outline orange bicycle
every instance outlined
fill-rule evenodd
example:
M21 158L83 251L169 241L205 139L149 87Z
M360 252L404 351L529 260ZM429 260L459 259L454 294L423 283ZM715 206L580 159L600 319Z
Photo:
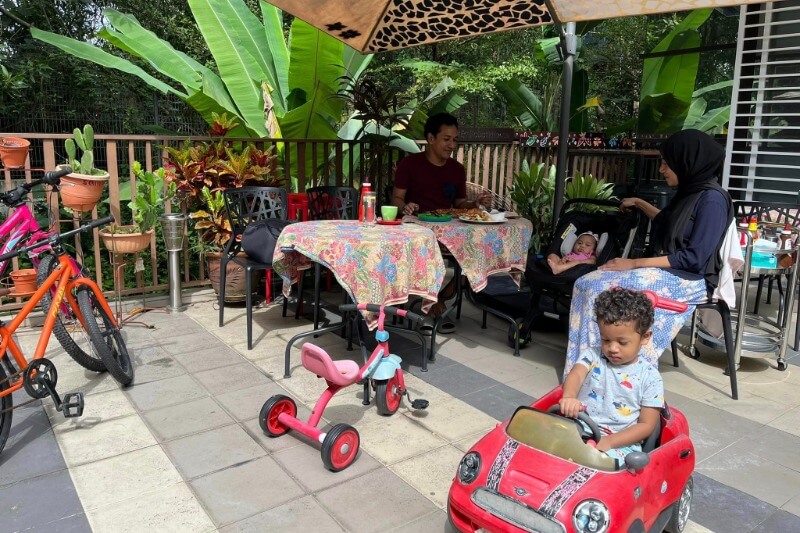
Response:
M118 325L110 308L101 290L94 281L80 275L73 267L74 263L65 251L62 242L66 238L113 222L114 218L110 216L87 223L69 232L50 235L47 239L18 250L0 255L0 262L40 248L45 244L49 245L58 262L30 299L9 324L0 323L0 453L5 444L9 434L14 406L12 394L22 388L34 399L16 406L18 407L49 396L53 399L56 409L69 418L82 416L84 404L83 394L79 392L66 394L62 400L56 391L57 373L55 365L44 354L58 317L62 301L68 303L88 336L92 347L112 376L124 385L131 384L134 374L133 367ZM41 301L47 303L44 296L49 296L49 303L44 324L32 360L28 362L13 338L13 334Z

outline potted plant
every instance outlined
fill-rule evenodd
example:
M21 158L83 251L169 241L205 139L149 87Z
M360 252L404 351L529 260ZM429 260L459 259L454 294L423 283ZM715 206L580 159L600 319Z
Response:
M83 129L75 128L72 139L66 139L65 146L68 158L67 164L74 170L71 174L62 177L60 186L61 204L76 211L89 211L93 209L101 197L106 183L109 179L109 175L106 171L95 168L93 151L94 133L92 126L88 124ZM78 148L82 152L78 160Z
M2 160L2 166L9 169L16 168L20 168L24 167L28 154L30 143L27 139L12 137L0 138L0 160Z
M247 186L266 186L279 187L283 185L283 179L276 177L276 158L271 147L263 151L251 143L239 147L223 139L227 132L238 126L224 115L218 116L210 133L223 136L218 142L205 142L192 145L187 141L182 146L166 148L168 154L165 160L165 179L175 187L175 199L195 222L194 227L198 234L198 243L194 249L205 257L212 286L217 292L219 287L219 266L223 249L231 235L222 190ZM225 300L230 302L245 300L245 284L244 269L234 262L227 262Z
M134 224L130 225L114 225L101 229L99 233L106 247L113 252L118 254L127 253L137 253L147 248L151 242L158 216L163 212L163 207L174 195L175 184L171 183L166 193L164 192L166 170L162 167L153 172L143 170L140 162L135 161L132 170L136 180L136 191L128 205L132 212Z

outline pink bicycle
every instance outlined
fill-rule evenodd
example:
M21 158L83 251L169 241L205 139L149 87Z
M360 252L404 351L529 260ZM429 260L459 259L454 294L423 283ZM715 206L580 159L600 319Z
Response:
M344 313L357 310L378 313L378 323L375 338L379 342L363 366L351 360L335 361L321 348L311 343L304 344L301 353L301 362L306 369L326 380L327 387L316 403L307 422L297 419L297 406L294 400L284 395L274 395L265 402L260 412L259 423L263 431L271 437L278 437L292 429L322 443L321 452L323 464L331 471L339 471L351 465L356 458L360 445L360 437L358 431L350 425L342 423L334 425L327 434L317 427L327 405L333 396L342 389L363 380L371 384L376 392L376 405L379 413L386 416L394 414L399 408L403 397L407 397L413 409L427 409L429 402L423 399L412 400L405 386L400 357L389 352L389 334L384 328L385 315L396 315L420 323L424 322L424 317L402 309L371 304L344 304L338 308Z
M0 225L0 239L3 239L0 252L3 256L24 246L48 240L52 233L45 231L40 227L27 203L27 196L33 188L44 184L56 187L60 184L60 178L72 172L71 168L63 166L60 170L45 172L41 179L21 184L12 191L0 194L0 202L15 211ZM54 335L66 352L79 364L89 370L96 372L106 371L106 367L82 325L69 305L64 301L59 307L59 311L53 330ZM37 270L37 283L40 287L59 265L58 259L51 251L51 246L47 241L28 254ZM70 256L73 271L80 277L90 277L89 273ZM47 293L42 298L42 309L48 309L53 299L53 293ZM10 259L1 259L0 264L0 277L6 272ZM5 353L2 360L13 374Z

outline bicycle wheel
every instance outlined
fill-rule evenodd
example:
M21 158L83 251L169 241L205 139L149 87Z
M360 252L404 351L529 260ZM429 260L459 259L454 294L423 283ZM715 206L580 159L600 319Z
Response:
M12 422L13 411L11 409L13 405L13 399L11 394L1 397L0 398L0 451L1 453L8 438ZM7 390L9 386L8 382L6 381L7 377L3 368L0 364L0 392Z
M95 354L90 339L68 305L61 304L53 329L53 333L60 344L64 349L78 364L87 369L96 372L102 372L106 370L105 365L99 355ZM41 258L37 272L37 285L41 286L58 265L58 260L55 255L47 254ZM53 299L52 293L55 289L44 294L41 300L41 307L44 312L49 308Z
M97 296L89 286L82 286L77 289L77 299L81 313L84 319L89 336L97 352L102 359L108 372L122 385L128 385L133 381L134 371L125 343L118 326L115 326L113 321L100 304Z

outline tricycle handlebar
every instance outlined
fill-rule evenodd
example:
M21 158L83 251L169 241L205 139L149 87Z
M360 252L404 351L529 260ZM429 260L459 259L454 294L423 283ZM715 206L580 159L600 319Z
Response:
M364 310L375 313L380 313L382 312L387 315L394 315L408 318L410 320L421 324L424 320L424 317L415 313L394 307L390 306L382 306L374 304L343 304L338 307L341 312L346 312L358 310Z

